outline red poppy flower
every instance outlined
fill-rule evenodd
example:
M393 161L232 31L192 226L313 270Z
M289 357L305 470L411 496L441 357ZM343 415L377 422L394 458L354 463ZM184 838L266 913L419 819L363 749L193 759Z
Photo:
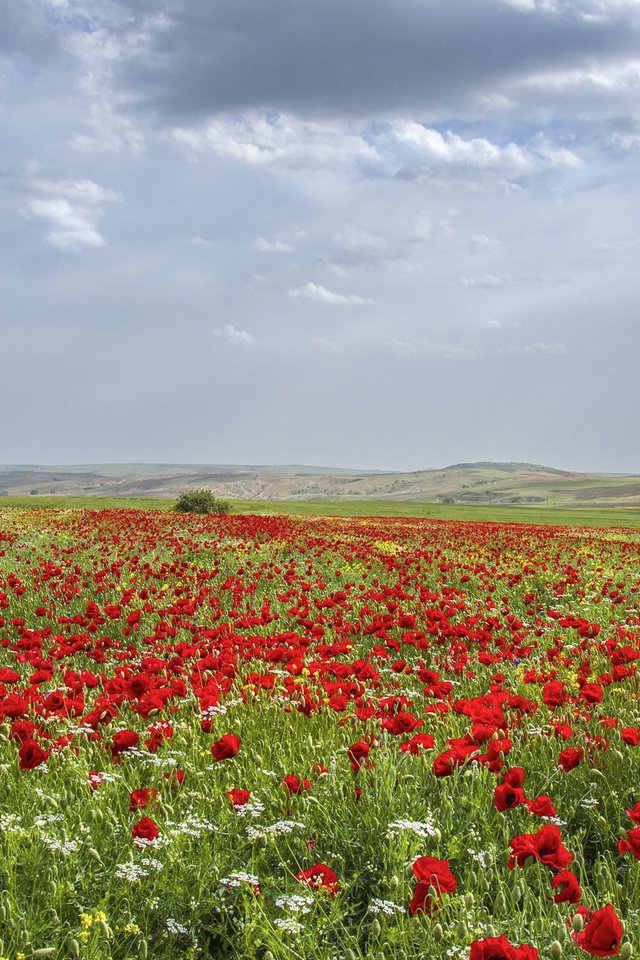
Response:
M114 757L129 749L136 747L140 739L140 735L133 730L128 729L117 732L113 737L111 749Z
M557 811L550 798L548 795L543 795L533 800L527 801L527 807L530 814L541 818L551 818L556 816Z
M283 778L282 783L286 791L290 794L300 794L311 787L311 782L304 778L300 778L294 775L288 774Z
M581 893L578 879L573 873L567 870L562 870L552 878L552 888L559 891L552 897L556 903L567 902L576 903L580 901L581 897Z
M514 788L506 782L496 787L494 791L494 805L498 811L503 812L507 810L512 809L521 804L526 802L526 798L523 790L519 787Z
M339 886L337 875L331 868L324 864L317 864L304 871L300 871L295 878L312 888L334 895L338 892Z
M564 772L568 772L579 765L583 758L583 748L568 748L560 752L558 760L558 764Z
M423 883L417 883L414 889L413 895L409 905L409 910L411 915L422 914L431 915L433 908L433 903L432 899L429 895L430 885Z
M100 787L104 780L103 776L98 772L94 770L88 774L88 782L91 789L93 791Z
M174 787L178 787L182 785L184 781L185 774L185 770L172 770L164 773L164 777L168 782L170 786Z
M509 869L513 869L516 864L520 867L524 866L528 858L532 857L552 869L561 870L569 866L573 858L573 854L563 846L560 831L556 825L551 824L543 826L536 834L526 834L515 837L510 841L511 853L508 864Z
M138 809L147 807L155 798L157 795L157 790L153 788L140 788L133 791L130 796L130 812L133 812Z
M638 746L640 743L640 728L625 727L621 729L621 737L624 743L631 746Z
M418 734L401 744L401 750L415 755L420 755L424 749L432 749L434 746L434 737L430 734Z
M622 925L610 904L593 913L582 932L572 934L574 942L584 950L593 956L602 957L614 956L619 953L623 930Z
M384 719L381 725L383 729L394 735L401 735L410 732L417 727L423 726L424 721L418 720L410 713L402 711L395 716L391 718Z
M231 758L237 754L239 750L241 742L238 736L230 734L225 734L220 740L212 744L211 751L215 761L219 762L225 759Z
M629 830L627 833L626 839L620 839L618 842L618 850L621 854L629 852L637 859L640 860L640 827Z
M432 908L432 900L428 893L431 888L435 889L438 896L456 891L457 885L456 878L450 870L448 861L425 856L415 861L412 868L415 877L419 881L416 886L409 907L411 914L422 913L430 913Z
M470 960L538 960L539 955L536 948L526 945L517 947L510 943L503 934L498 937L474 941L470 947Z
M519 788L523 786L525 774L524 768L519 767L513 767L504 772L502 776L502 784L507 784L514 788Z
M159 834L159 830L157 825L153 820L146 816L145 816L135 824L132 828L131 834L134 839L140 839L150 841L155 840Z
M640 825L640 801L632 808L626 809L627 816L631 818L634 823Z
M412 868L414 875L419 881L435 887L443 892L455 892L457 885L456 879L449 868L449 861L435 858L428 856L424 856L419 858L413 863Z
M251 795L249 790L246 790L237 788L233 788L225 793L233 807L239 807L247 804Z
M359 770L363 763L367 760L370 750L370 746L365 740L360 740L360 741L350 746L347 750L347 754L351 762L351 766L354 771Z
M601 685L596 683L587 683L582 686L581 691L581 698L588 703L601 703L603 698L603 689Z
M50 755L49 752L41 748L35 740L30 739L22 742L19 748L19 768L23 770L28 770L32 769L46 761Z
M28 740L33 739L35 731L35 725L30 721L14 721L11 726L10 733L10 737L22 743Z

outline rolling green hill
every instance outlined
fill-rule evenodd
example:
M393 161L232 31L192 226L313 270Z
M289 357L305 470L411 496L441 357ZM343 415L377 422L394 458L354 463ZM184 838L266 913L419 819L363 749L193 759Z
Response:
M93 464L66 466L18 465L0 466L0 490L4 495L35 497L55 496L172 499L185 489L207 487L217 496L234 500L310 502L315 501L378 501L478 505L533 505L571 509L597 506L601 508L640 506L640 475L579 473L526 463L485 462L459 463L444 468L404 473L350 470L303 466L182 465L176 464Z

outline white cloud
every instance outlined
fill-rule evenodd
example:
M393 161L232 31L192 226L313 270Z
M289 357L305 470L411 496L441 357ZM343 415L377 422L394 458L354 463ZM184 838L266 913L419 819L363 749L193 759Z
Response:
M103 187L91 180L48 180L35 177L28 181L28 189L37 195L28 201L24 211L28 218L47 222L51 228L46 240L50 245L62 251L69 251L101 247L105 242L97 227L97 222L103 214L104 203L121 200L121 195Z
M212 332L215 336L220 337L232 344L244 347L250 347L254 345L256 341L255 336L248 332L243 330L237 329L234 325L229 323L222 328L214 328Z
M500 329L502 326L502 322L497 319L490 319L486 321L486 327L489 329Z
M289 290L289 295L295 299L303 299L322 302L334 305L363 305L369 302L369 301L355 294L349 295L345 295L333 292L318 284L309 282L300 288Z
M485 274L462 277L459 282L463 287L468 288L496 289L503 285L503 279L491 273L485 273Z
M341 122L307 121L282 113L275 116L249 112L246 116L218 117L199 127L174 128L172 134L175 141L185 148L192 159L199 159L208 152L242 161L251 166L279 165L290 168L305 167L325 168L328 164L341 166L362 159L377 160L376 150L357 133L351 131L349 125Z
M281 252L286 253L295 251L296 247L291 244L277 240L270 241L261 237L256 240L255 244L256 248L264 252Z
M545 354L549 355L562 356L567 354L567 349L565 344L559 341L551 342L538 341L530 344L513 346L509 349L513 352L529 354Z
M216 242L201 236L197 235L190 238L189 242L192 246L205 249L210 249L216 246Z
M218 117L199 126L173 128L173 139L185 148L192 159L199 160L210 153L240 161L252 166L331 170L347 167L365 177L403 177L411 179L433 171L468 171L490 173L508 178L516 178L552 169L579 167L582 161L568 148L554 145L548 138L538 135L524 145L515 143L497 144L485 137L466 138L452 131L441 132L411 119L380 122L374 132L350 120L323 121L302 119L282 113L275 116L252 113L239 117Z
M484 137L465 138L452 131L441 132L412 120L387 123L373 139L379 158L379 166L372 165L372 174L380 176L401 176L411 179L433 171L456 170L476 173L489 172L503 177L516 178L550 169L581 166L581 160L568 149L556 147L545 137L536 136L524 146L513 142L501 146Z

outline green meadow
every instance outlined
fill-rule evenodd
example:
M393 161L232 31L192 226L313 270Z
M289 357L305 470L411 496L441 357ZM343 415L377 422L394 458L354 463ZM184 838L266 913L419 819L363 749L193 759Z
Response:
M232 512L236 514L365 517L408 517L479 522L498 522L566 526L640 528L640 507L582 507L523 505L455 504L365 499L361 500L279 501L251 500L230 500ZM126 509L170 511L175 503L175 499L98 497L30 496L17 497L9 496L0 500L0 509L34 510L43 509L89 510Z

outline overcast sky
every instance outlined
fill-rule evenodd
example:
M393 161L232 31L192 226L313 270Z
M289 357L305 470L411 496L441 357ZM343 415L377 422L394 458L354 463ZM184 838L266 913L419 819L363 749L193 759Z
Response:
M0 188L0 463L59 463L130 461L323 465L414 470L473 460L523 460L571 469L640 472L640 0L0 0L0 93L3 115Z

